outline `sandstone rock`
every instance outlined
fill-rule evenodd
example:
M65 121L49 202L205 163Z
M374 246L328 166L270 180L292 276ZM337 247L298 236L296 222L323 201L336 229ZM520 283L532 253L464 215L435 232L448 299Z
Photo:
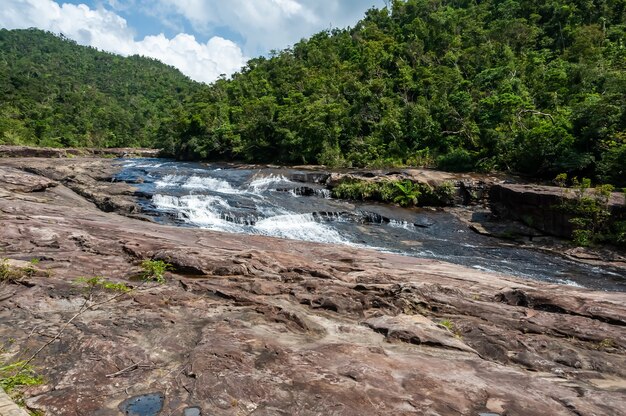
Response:
M18 146L0 145L0 157L12 157L23 158L27 157L48 158L64 158L80 156L88 156L92 155L99 156L132 157L158 157L160 151L156 149L126 148L110 148L106 149L90 148L54 148L44 147Z
M13 402L0 386L0 416L28 416L28 413L26 411L19 407Z
M572 214L560 208L564 200L574 198L573 193L566 193L562 188L551 186L508 184L495 184L489 191L491 208L494 213L504 218L510 218L521 221L543 232L556 236L569 238L574 228L570 222ZM626 218L626 203L624 199L624 195L616 192L610 198L608 208L615 220Z
M57 186L58 183L47 178L37 175L29 175L16 169L1 167L0 170L0 184L4 192L19 192L23 193L42 192L51 187Z
M26 405L51 415L118 415L120 404L133 396L157 392L165 394L162 414L180 415L185 408L201 407L203 414L435 415L496 413L502 415L625 414L626 397L626 296L622 293L593 291L514 278L440 262L352 248L208 231L159 225L101 211L68 188L91 182L104 195L124 191L97 183L116 170L111 161L93 159L87 164L74 160L2 159L0 169L30 165L60 184L35 194L16 190L0 180L1 256L23 261L39 257L39 267L50 272L50 276L29 278L30 285L2 284L0 293L9 288L11 297L0 296L0 343L15 339L2 360L14 360L41 347L64 330L33 362L46 380L44 385L23 390ZM140 259L162 259L176 264L165 285L134 281ZM114 294L75 283L76 278L96 275L134 287L130 294ZM32 174L5 170L17 174L17 184L33 182ZM79 314L67 325L87 301L96 306ZM453 333L436 323L446 320L453 323ZM75 182L67 181L69 170L76 174Z
M51 164L49 159L29 158L13 158L4 160L4 165L14 167L12 176L7 172L8 167L2 167L5 176L10 180L18 174L22 179L24 190L37 191L61 183L79 195L93 203L105 212L116 212L127 215L135 214L139 212L134 195L134 188L129 184L112 181L116 169L108 159L87 159L78 157L66 160L62 163ZM28 176L16 169L24 170L32 174Z
M414 344L453 349L468 352L476 352L454 336L450 331L437 325L431 320L420 315L398 315L394 317L384 316L369 319L365 321L365 324L377 332L382 333L389 340L397 340Z

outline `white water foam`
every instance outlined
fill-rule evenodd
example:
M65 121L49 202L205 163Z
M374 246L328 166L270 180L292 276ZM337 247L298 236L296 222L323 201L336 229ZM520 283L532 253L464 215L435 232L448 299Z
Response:
M158 188L178 187L185 179L185 177L184 176L174 175L170 174L163 177L159 180L155 182L155 186Z
M579 288L583 288L586 287L576 282L569 279L555 279L555 282L560 284L564 284L566 285L575 287Z
M188 189L201 190L206 190L224 194L238 194L243 192L234 188L227 181L210 177L205 177L191 176L182 184L182 188Z
M288 215L279 215L261 220L254 226L255 230L264 235L305 241L329 243L348 244L349 242L338 232L332 228L324 224L316 222L312 214L290 214Z
M275 216L284 215L289 215L293 213L279 206L271 206L265 205L255 204L256 211L260 213L263 217L267 218Z
M411 231L415 231L415 226L412 224L405 221L391 219L389 222L389 226L396 228L399 228Z
M210 177L190 176L191 177L170 174L165 176L154 183L158 189L165 188L176 188L181 187L184 189L210 191L225 194L239 194L244 192L234 188L226 181Z
M472 265L471 267L474 269L479 270L484 272L493 273L499 273L498 271L479 265Z
M139 163L141 164L137 164L133 165L133 167L140 168L158 168L166 164L164 163Z
M180 197L159 194L155 194L152 198L152 202L157 209L177 214L178 218L190 224L200 227L220 231L255 234L306 241L327 243L350 244L338 231L322 223L316 221L312 214L297 214L291 213L272 216L261 220L251 227L225 220L221 213L228 213L231 208L227 201L218 196L204 195L188 195Z
M222 231L235 232L244 232L243 228L239 225L235 223L227 221L221 218L220 212L231 208L225 200L219 196L201 195L188 195L180 197L166 195L156 194L152 198L152 203L159 209L177 214L178 218L188 223L198 226Z
M157 168L162 166L166 164L166 162L147 162L143 160L125 160L122 164L123 167L128 168Z
M320 196L325 199L332 199L332 194L330 190L328 189L323 188L316 191L316 195Z
M271 185L278 184L292 184L294 183L282 175L278 175L272 174L271 175L259 177L253 180L249 183L249 187L250 191L257 194L267 190Z

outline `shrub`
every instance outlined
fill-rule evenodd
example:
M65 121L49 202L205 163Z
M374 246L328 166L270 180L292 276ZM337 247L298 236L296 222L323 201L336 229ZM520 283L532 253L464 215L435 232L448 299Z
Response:
M424 149L415 151L407 160L406 163L408 166L423 167L429 168L435 166L435 161L432 156L429 148L427 147Z
M165 277L164 275L166 271L173 270L173 266L172 265L161 260L154 260L146 259L141 262L140 266L143 271L141 275L142 279L146 281L156 281L157 283L164 284L165 282Z
M598 164L598 168L600 180L612 183L618 186L626 186L626 143L619 146L612 147L602 155L602 159Z
M437 197L441 203L445 205L449 205L453 203L456 193L456 189L454 184L450 181L446 181L434 189L435 197Z
M387 203L396 203L405 207L414 206L419 204L433 206L444 206L449 205L453 202L455 191L454 185L450 182L446 182L437 187L433 188L426 184L417 183L407 179L399 181L386 180L380 181L370 181L349 179L342 182L332 189L332 196L336 198L356 200L369 200Z
M436 160L437 168L447 171L456 172L465 172L473 170L475 165L473 155L468 151L461 148L452 149L449 153L439 156Z
M626 245L626 221L617 221L613 226L614 233L613 238L614 241L619 245Z
M608 184L598 185L590 192L591 180L587 178L579 179L575 177L571 180L574 187L574 199L564 199L561 207L572 215L570 222L574 227L572 234L572 240L577 246L585 247L599 241L621 244L624 237L624 231L620 222L611 223L611 214L609 210L609 202L614 186ZM555 181L559 186L564 187L567 181L567 175L561 174L556 177Z
M394 186L396 187L397 191L392 201L404 207L417 205L418 199L421 193L419 185L416 184L409 180L405 180L400 182L394 182Z

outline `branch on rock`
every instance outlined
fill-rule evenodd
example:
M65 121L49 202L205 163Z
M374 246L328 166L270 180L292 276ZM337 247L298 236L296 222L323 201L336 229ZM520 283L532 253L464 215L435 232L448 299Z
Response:
M139 362L125 368L121 370L111 374L107 374L105 377L109 378L113 378L133 371L139 368L150 368L154 366L151 364L142 364L142 362Z

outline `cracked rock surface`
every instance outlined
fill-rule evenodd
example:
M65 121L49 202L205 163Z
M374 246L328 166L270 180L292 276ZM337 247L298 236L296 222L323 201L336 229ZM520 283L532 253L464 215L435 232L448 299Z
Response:
M119 404L133 396L158 392L165 396L162 415L183 415L184 409L196 406L206 415L415 415L613 415L626 414L626 295L529 281L440 262L347 247L166 226L118 215L132 213L132 189L128 185L105 183L114 168L108 159L0 160L0 256L16 260L40 259L35 272L19 281L0 283L0 339L4 361L27 357L54 337L86 305L96 305L80 314L32 361L46 382L23 391L27 407L52 415L120 415ZM165 285L137 281L142 259L161 259L174 264ZM79 277L99 276L134 287L128 294L90 291L74 281ZM106 197L115 202L108 211L102 207ZM30 165L29 173L17 168Z

